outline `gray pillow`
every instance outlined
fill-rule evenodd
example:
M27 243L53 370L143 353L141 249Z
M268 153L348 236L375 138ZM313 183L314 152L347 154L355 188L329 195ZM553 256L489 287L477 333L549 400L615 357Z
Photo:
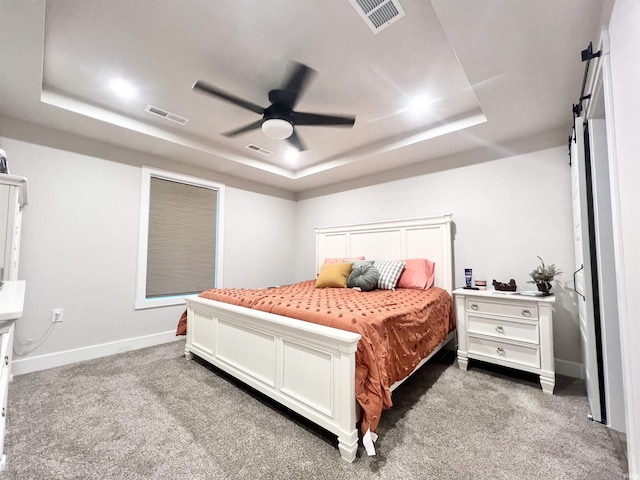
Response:
M345 260L342 262L347 263L353 263L353 266L354 268L358 266L363 264L368 265L372 265L374 264L374 260Z
M363 262L354 265L350 274L347 280L347 287L350 288L358 287L363 291L371 291L376 289L380 275L380 273L377 268L370 264Z

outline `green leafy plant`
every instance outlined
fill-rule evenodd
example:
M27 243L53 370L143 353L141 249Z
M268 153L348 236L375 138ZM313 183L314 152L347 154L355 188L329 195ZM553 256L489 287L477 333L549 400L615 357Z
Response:
M538 257L540 261L540 265L530 272L529 275L533 279L527 282L538 285L541 290L548 292L551 287L551 283L554 279L556 275L563 273L562 271L553 264L545 264L543 259L539 256Z

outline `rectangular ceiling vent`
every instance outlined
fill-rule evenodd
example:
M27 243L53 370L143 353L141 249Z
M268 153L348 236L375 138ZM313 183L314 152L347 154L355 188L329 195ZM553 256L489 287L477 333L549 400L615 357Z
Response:
M188 119L155 106L149 104L144 110L150 113L162 117L173 122L177 123L181 125L185 125L188 121Z
M251 150L255 151L264 155L271 155L273 152L253 144L250 144L245 147Z
M401 18L406 15L398 0L350 0L350 2L372 31L376 34Z

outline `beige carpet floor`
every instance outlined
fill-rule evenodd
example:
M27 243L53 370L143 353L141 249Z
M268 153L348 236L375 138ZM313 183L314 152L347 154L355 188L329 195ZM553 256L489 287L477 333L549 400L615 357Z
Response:
M344 479L525 480L532 479L620 480L624 476L606 427L587 420L588 408L582 381L560 377L555 396L543 394L534 377L473 364L467 373L458 369L451 354L439 356L394 392L394 408L384 412L379 429L378 456L368 458L361 447L353 465L341 460L334 438L281 409L199 361L187 361L183 356L183 340L173 343L15 377L9 388L8 425L6 441L7 466L1 480L118 479L190 480L231 479Z

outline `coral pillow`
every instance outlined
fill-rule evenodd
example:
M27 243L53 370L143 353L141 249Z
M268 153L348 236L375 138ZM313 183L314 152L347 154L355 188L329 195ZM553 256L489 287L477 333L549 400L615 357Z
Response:
M316 288L345 288L347 284L347 280L352 269L353 263L337 263L333 264L324 264L321 269L315 285Z
M365 260L365 256L357 256L359 257L355 257L333 258L327 258L325 259L324 264L334 264L347 262L352 261L361 260Z
M427 289L433 285L435 263L425 258L416 258L414 259L401 260L406 263L405 268L400 277L396 286L400 288Z

